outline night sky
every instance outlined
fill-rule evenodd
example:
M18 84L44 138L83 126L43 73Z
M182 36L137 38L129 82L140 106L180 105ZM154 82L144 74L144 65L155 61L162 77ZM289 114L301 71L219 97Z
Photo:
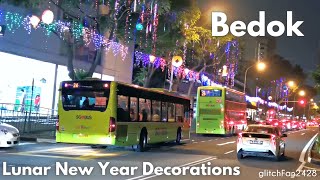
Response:
M313 71L320 61L317 57L317 52L320 47L320 0L307 0L309 1L301 0L198 0L198 5L204 10L202 15L211 15L211 11L218 11L226 13L228 17L228 21L240 20L248 24L248 22L255 20L259 20L259 11L266 11L266 24L271 21L278 20L286 24L287 11L293 11L293 23L296 21L305 21L298 29L304 34L304 37L298 37L294 35L293 37L286 37L286 31L283 36L276 38L277 42L277 53L289 60L293 64L300 64L306 73ZM308 84L313 84L310 76L308 79Z

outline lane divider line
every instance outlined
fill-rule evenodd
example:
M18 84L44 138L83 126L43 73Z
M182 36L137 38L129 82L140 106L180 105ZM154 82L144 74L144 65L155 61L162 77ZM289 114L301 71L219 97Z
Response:
M235 151L233 150L231 151L229 151L223 154L229 154Z
M228 142L219 144L216 145L220 146L227 145L228 144L232 144L236 142L237 141L232 141Z
M300 134L302 135L306 134L304 133Z
M180 167L193 166L207 162L209 162L209 161L217 159L216 157L209 157L195 161L185 164L178 166L175 167ZM152 175L143 175L127 179L125 180L137 180L135 179L143 180L152 178L157 176L161 176L159 175L154 174Z

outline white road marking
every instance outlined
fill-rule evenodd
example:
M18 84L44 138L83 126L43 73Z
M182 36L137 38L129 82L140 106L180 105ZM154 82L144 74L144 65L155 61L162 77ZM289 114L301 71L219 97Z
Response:
M314 135L310 140L305 146L302 151L300 155L299 161L302 163L298 168L297 171L301 171L306 163L305 159L305 155L308 150L315 139L317 137L318 133L316 135L315 133L315 137Z
M207 141L213 141L211 140L213 139L209 140Z
M235 151L233 150L231 151L229 151L223 154L229 154Z
M304 133L300 134L302 135L306 134Z
M192 142L195 143L199 143L197 142Z
M235 143L235 141L231 141L229 142L218 144L216 145L220 146L227 145L227 144L231 144Z
M193 141L195 140L190 140Z
M191 139L189 139L180 140L183 142L184 141L189 141Z
M185 164L178 166L174 166L177 167L188 167L193 166L207 162L209 162L209 161L217 159L216 157L207 157L209 158L205 158L200 160L195 161ZM135 179L144 180L149 179L154 177L161 176L159 175L154 174L152 175L142 175L140 176L127 179L125 180L137 180Z
M202 141L200 142L204 142L206 141Z
M35 143L23 142L24 143L19 143L19 145L26 145L37 144Z

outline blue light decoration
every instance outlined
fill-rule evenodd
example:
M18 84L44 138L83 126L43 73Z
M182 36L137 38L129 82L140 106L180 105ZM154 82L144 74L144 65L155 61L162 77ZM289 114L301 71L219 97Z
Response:
M62 39L66 38L64 36L65 32L70 32L70 28L73 36L77 39L82 39L85 41L85 45L88 46L92 43L97 47L102 47L106 50L112 49L115 56L121 53L121 59L124 60L128 53L128 47L118 43L112 40L108 40L107 38L102 35L99 35L93 31L88 28L85 29L83 24L78 22L71 22L55 21L49 25L42 23L40 25L41 28L43 28L45 34L49 36L52 34L52 30L57 32ZM9 32L13 33L17 30L22 26L26 30L28 34L31 34L31 27L32 27L29 16L23 16L18 13L9 12L4 12L0 10L0 21L5 21L7 29ZM86 33L84 37L84 32Z
M143 30L143 25L141 23L137 23L136 26L136 30L140 31Z
M285 108L287 112L289 112L293 111L293 107L290 108L285 105L281 106L278 104L274 102L272 102L266 101L262 99L259 97L251 97L246 95L246 101L250 103L255 106L258 103L264 105L268 105L266 106L276 108L280 110L285 110Z

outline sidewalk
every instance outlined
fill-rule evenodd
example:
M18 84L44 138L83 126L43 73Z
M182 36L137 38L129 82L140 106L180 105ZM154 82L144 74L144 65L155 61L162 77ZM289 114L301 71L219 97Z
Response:
M310 162L312 163L320 166L320 134L318 134L318 136L315 141L312 147L310 155L311 160Z
M55 131L42 131L44 132L31 133L27 133L21 134L20 140L23 141L39 142L56 143L55 138Z

